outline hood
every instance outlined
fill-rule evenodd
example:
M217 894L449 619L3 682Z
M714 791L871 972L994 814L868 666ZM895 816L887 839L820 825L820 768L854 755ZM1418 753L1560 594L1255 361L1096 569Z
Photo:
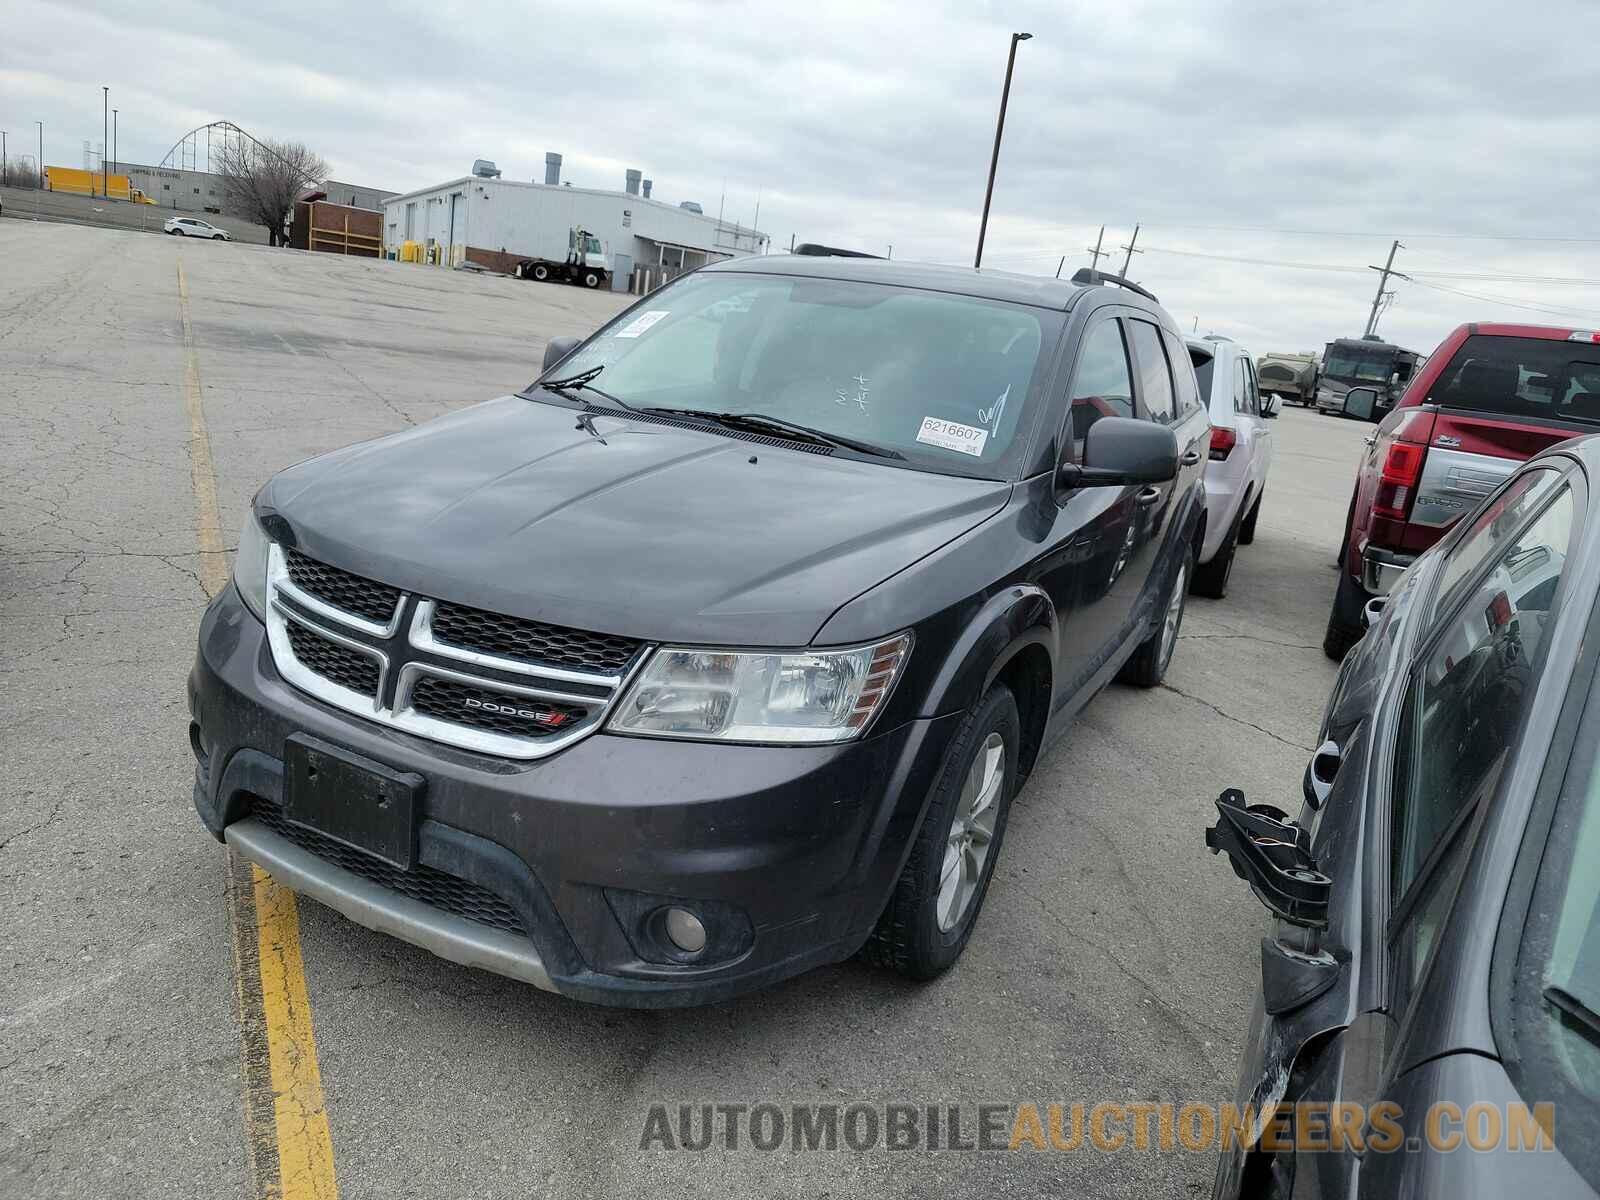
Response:
M257 515L286 520L294 544L313 557L406 590L510 615L648 640L748 646L805 646L835 609L998 512L1011 491L1008 483L930 474L624 418L594 417L600 440L576 426L574 409L507 396L451 415L424 426L309 460L274 476L257 498Z

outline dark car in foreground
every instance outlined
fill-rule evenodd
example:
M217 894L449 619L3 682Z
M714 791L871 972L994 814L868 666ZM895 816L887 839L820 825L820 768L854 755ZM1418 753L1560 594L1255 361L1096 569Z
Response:
M1245 1049L1237 1111L1277 1105L1279 1117L1222 1154L1216 1197L1592 1197L1600 1188L1600 535L1594 483L1600 471L1600 437L1568 442L1524 464L1368 609L1371 627L1343 664L1306 777L1300 817L1224 792L1207 845L1226 854L1273 916L1272 933L1262 941L1262 983Z
M1053 733L1114 676L1154 686L1171 660L1204 521L1202 475L1210 429L1181 336L1151 295L1092 276L1071 282L862 260L795 256L737 260L697 272L644 299L589 338L552 341L543 377L524 392L281 471L254 498L229 586L205 612L189 689L197 809L208 830L290 887L435 953L590 1001L647 1007L712 1001L857 953L921 979L945 970L964 948L995 866L1011 801Z
M1369 598L1386 593L1407 566L1524 461L1553 444L1600 428L1600 332L1525 325L1470 324L1459 327L1442 342L1368 441L1368 449L1358 469L1340 554L1341 571L1325 633L1324 652L1338 661L1361 634L1361 613ZM1349 413L1372 418L1381 410L1382 391L1359 385L1351 387L1343 401Z

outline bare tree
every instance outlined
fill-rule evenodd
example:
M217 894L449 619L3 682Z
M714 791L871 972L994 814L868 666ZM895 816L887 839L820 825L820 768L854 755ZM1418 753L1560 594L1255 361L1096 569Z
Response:
M31 156L24 159L13 157L8 159L4 165L0 167L0 185L21 188L37 188L41 184Z
M224 180L227 206L232 212L267 228L271 245L287 244L285 227L296 200L311 186L327 176L328 165L301 142L259 142L243 136L226 139L220 157L220 173Z

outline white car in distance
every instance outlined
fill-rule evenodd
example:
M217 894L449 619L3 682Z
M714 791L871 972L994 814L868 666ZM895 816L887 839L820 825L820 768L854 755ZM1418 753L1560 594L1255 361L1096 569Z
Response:
M231 236L227 231L198 218L175 216L166 220L163 226L164 232L170 235L195 237L227 241L231 240Z
M1186 340L1202 397L1207 405L1212 426L1209 456L1205 474L1207 516L1206 529L1191 590L1199 595L1219 599L1225 596L1237 547L1253 542L1273 447L1269 420L1277 416L1278 401L1261 394L1253 360L1246 350L1230 339L1214 334Z

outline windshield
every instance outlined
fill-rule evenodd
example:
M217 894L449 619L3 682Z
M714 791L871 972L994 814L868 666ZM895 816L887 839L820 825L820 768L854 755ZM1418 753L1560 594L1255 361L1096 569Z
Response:
M876 284L821 279L715 273L690 276L661 291L613 323L553 371L563 379L602 366L594 387L634 408L690 409L722 414L758 414L899 453L908 467L944 473L1004 479L1021 457L1040 372L1041 348L1059 326L1060 314L1019 305Z
M1394 351L1375 352L1335 346L1329 346L1325 356L1323 372L1325 377L1340 380L1355 380L1373 382L1387 382L1394 369Z

